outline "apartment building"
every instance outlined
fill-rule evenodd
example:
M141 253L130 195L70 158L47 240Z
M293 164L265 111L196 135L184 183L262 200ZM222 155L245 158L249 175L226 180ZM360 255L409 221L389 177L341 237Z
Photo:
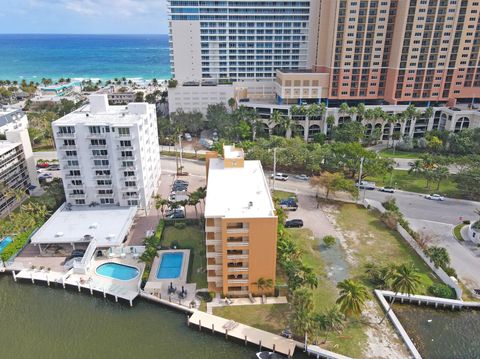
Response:
M32 193L34 189L39 187L34 160L27 129L13 130L6 132L7 139L0 141L0 218L6 215L20 203L23 199L18 196L13 191Z
M244 160L243 150L230 146L224 146L224 158L218 158L216 153L212 152L207 155L207 193L205 209L206 254L207 258L207 277L209 290L215 291L230 296L244 296L260 292L255 284L260 278L271 279L275 282L276 264L277 219L268 184L263 171L260 161L250 161Z
M319 18L314 70L331 76L327 99L334 105L344 101L358 101L376 103L403 104L413 102L424 105L446 103L452 107L457 101L470 103L480 92L479 49L478 39L480 35L480 2L476 0L364 0L360 1L346 0L317 1Z
M0 135L5 135L9 131L24 129L28 129L28 122L27 115L20 109L15 109L7 107L0 107Z
M157 192L161 170L155 106L145 103L131 103L127 106L112 106L108 104L108 95L96 95L89 96L90 103L52 123L55 141L63 179L67 203L74 205L104 205L135 206L147 210L151 204L152 198Z
M173 77L180 82L188 81L215 80L228 82L253 79L257 80L272 79L275 75L275 70L279 68L305 68L308 64L308 43L310 28L310 1L292 1L288 0L266 1L240 1L234 0L212 1L191 1L169 0L170 54Z

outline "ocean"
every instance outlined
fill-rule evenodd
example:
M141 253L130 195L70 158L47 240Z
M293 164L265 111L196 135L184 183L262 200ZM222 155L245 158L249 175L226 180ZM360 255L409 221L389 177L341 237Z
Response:
M23 35L0 34L0 79L21 81L22 79L38 82L44 77L54 79L63 78L109 79L118 78L169 79L171 75L170 71L168 35Z

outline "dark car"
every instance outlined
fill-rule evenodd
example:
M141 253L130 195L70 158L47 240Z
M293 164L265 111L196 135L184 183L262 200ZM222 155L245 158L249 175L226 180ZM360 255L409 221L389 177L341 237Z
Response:
M174 212L169 215L167 215L166 219L181 219L185 218L185 215L183 211L181 212Z
M178 180L178 179L174 181L173 185L187 185L187 187L189 183L188 182L183 180Z
M176 184L172 186L172 190L176 191L180 191L188 189L188 184L184 185L186 184Z
M282 209L293 211L297 210L298 209L298 205L295 200L294 198L287 198L289 199L284 199L280 201L280 205Z
M287 228L302 228L303 226L303 220L299 219L294 219L286 221L285 226Z

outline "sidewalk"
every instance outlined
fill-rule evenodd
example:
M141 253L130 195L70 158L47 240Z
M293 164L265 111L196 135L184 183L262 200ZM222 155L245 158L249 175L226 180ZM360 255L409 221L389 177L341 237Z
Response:
M234 298L228 299L232 302L230 304L226 304L225 299L216 298L211 302L207 303L207 313L212 315L213 308L233 306L246 306L268 304L288 304L287 297L266 297L265 303L262 303L262 297L254 297L255 302L253 304L249 298Z

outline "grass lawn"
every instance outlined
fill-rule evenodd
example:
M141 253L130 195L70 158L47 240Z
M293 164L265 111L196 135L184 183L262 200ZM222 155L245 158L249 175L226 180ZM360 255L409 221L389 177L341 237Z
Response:
M396 149L394 154L392 147L387 149L382 149L379 153L382 157L389 158L396 158L411 159L415 159L419 158L422 153L416 152L402 151L398 151L400 150Z
M461 234L461 229L467 224L461 223L457 225L454 228L453 232L455 237L458 241L463 242L464 240Z
M278 334L280 334L282 330L288 326L288 320L290 311L289 304L268 304L264 305L238 306L231 306L219 308L213 308L213 314L225 318L233 320L267 331Z
M205 161L205 155L203 154L197 154L197 156L196 157L194 153L184 152L181 156L185 159L192 159L196 160ZM162 151L160 152L162 156L171 157L175 157L178 155L179 157L179 153L174 151Z
M171 247L174 245L181 249L190 249L190 259L187 280L188 282L197 284L197 289L203 288L207 288L206 263L206 253L204 233L198 226L190 225L183 229L179 229L172 226L165 227L162 242L162 246L167 247Z
M293 198L297 198L297 196L292 192L282 191L278 190L274 190L273 192L272 190L272 196L279 199L280 200L287 199L293 197Z
M350 269L351 276L364 280L364 270L365 264L371 262L380 265L384 265L399 264L407 262L413 262L419 273L421 278L421 286L417 294L427 294L428 287L434 283L439 281L423 261L398 233L387 228L380 220L378 214L353 204L343 204L339 206L339 213L337 217L337 223L341 229L349 247L358 263ZM365 285L370 285L366 280Z
M427 182L425 178L420 175L411 174L404 170L393 170L392 180L390 183L391 174L389 173L382 177L367 177L366 180L375 182L378 187L385 186L392 186L402 190L424 194L431 193L440 193L448 197L455 198L462 198L456 183L454 180L455 175L450 175L450 177L441 181L439 189L437 191L437 183L430 184L430 189L426 187Z

